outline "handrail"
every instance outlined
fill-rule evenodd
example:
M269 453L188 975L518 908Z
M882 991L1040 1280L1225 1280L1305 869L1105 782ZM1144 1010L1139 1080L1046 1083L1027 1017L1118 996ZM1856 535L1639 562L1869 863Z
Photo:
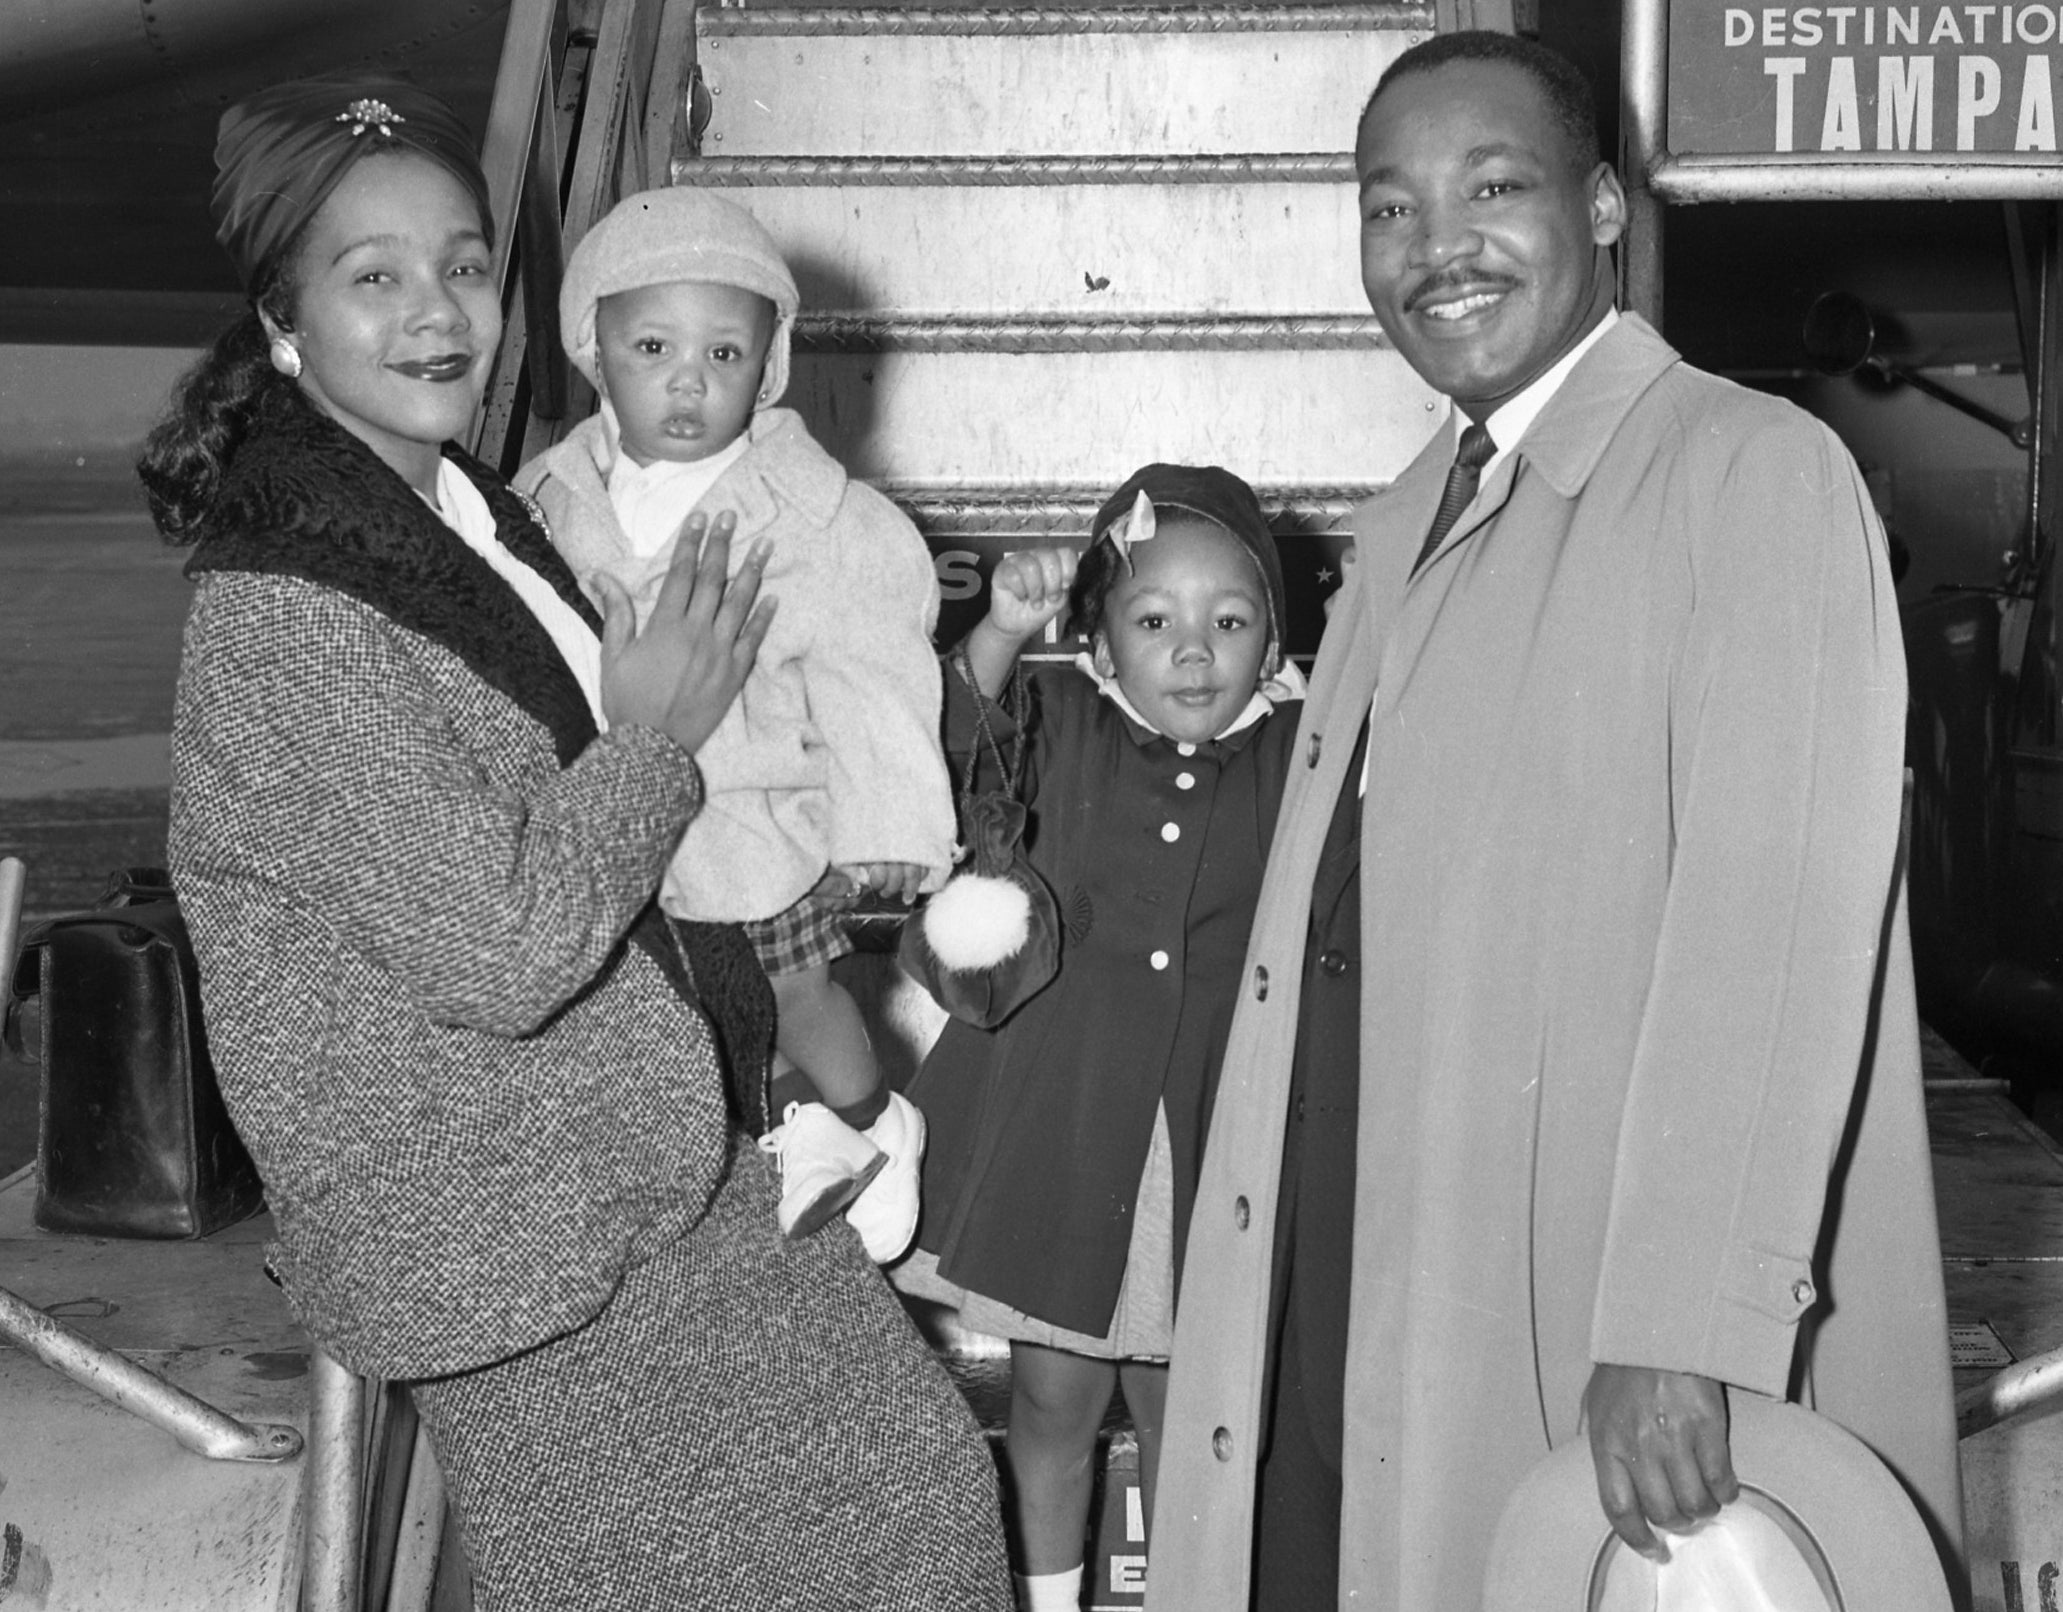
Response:
M647 173L646 102L662 20L663 0L604 0L564 214L563 241L569 254L591 226L623 195L647 188L656 178Z
M182 1446L212 1460L271 1463L289 1460L300 1453L304 1444L298 1429L278 1423L245 1423L161 1377L122 1354L83 1335L7 1289L0 1286L0 1335L75 1382L170 1434Z
M493 268L496 286L506 308L512 275L522 276L520 312L513 309L472 431L475 451L503 470L509 440L523 436L522 412L553 420L563 415L568 400L563 361L555 331L555 299L563 262L559 252L557 138L553 85L554 44L561 26L561 0L514 0L509 9L482 153L491 213L497 225ZM532 406L526 412L515 407L519 378L527 371Z
M558 12L557 0L515 0L509 10L482 152L490 208L499 228L493 261L497 287L506 295L514 254L514 233L509 223L516 218L526 173L534 161L540 106L545 102Z
M20 918L26 883L25 864L16 857L0 858L0 1011L4 1011L19 934Z
M368 1390L366 1380L317 1348L310 1353L310 1434L313 1453L305 1471L304 1567L301 1612L362 1612L363 1556L365 1532L365 1488L364 1415Z
M1956 1396L1955 1405L1959 1438L1968 1438L1996 1424L2063 1399L2063 1348L2057 1348L2018 1362Z
M556 299L567 253L619 196L668 179L677 97L672 79L660 88L660 65L689 55L694 19L692 0L601 0L591 53L560 50L561 0L515 0L510 7L483 154L491 207L498 227L494 267L505 307L518 280L521 294L509 311L503 346L474 428L475 451L502 470L540 444L530 439L534 425L555 426L573 412L578 401L557 328ZM575 120L570 139L562 140L561 116ZM528 407L519 406L520 387L527 381Z

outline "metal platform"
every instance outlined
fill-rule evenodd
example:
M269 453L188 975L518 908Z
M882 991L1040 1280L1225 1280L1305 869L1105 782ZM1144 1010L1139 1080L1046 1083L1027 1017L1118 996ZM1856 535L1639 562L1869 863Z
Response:
M289 1612L298 1599L302 1461L258 1465L208 1460L15 1348L0 1351L0 1602L47 1609L132 1608L140 1612ZM0 1183L0 1285L239 1419L307 1427L308 1344L262 1266L270 1219L261 1216L202 1241L166 1243L55 1236L33 1227L34 1172L24 1169Z
M1930 1082L1927 1098L1958 1393L1978 1387L2004 1367L2063 1345L2063 1150L2010 1103L1998 1081ZM2063 1562L2063 1400L1965 1437L1960 1444L1973 1599L1977 1612L2033 1612L2054 1607Z

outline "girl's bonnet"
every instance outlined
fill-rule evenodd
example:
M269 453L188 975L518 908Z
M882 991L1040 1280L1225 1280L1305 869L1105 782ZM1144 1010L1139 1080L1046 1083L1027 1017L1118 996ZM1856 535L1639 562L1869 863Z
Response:
M1091 568L1098 547L1107 544L1113 558L1129 566L1131 545L1151 538L1158 519L1168 511L1179 511L1206 519L1228 530L1255 562L1264 584L1274 655L1280 658L1285 640L1284 580L1277 545L1255 493L1244 480L1221 467L1152 463L1137 471L1101 505L1091 525L1091 555L1084 558L1084 569ZM1079 631L1083 600L1079 590L1073 603Z

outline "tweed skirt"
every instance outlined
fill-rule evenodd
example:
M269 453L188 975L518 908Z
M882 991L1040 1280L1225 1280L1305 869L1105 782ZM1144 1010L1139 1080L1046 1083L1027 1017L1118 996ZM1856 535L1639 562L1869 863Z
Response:
M972 1415L842 1221L797 1244L774 1233L775 1185L761 1154L746 1148L700 1226L628 1276L610 1306L583 1329L488 1369L415 1385L415 1397L460 1514L479 1612L575 1606L654 1612L968 1608L1005 1612L1011 1602L994 1465Z
M853 906L851 898L826 896L813 891L771 918L746 922L743 927L768 975L795 973L837 960L855 950L845 927Z

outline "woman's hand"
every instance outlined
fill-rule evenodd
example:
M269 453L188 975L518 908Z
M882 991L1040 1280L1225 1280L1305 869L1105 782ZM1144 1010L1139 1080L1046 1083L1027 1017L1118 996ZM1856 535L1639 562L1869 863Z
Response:
M611 726L640 725L660 730L690 752L698 751L727 713L754 662L777 602L757 597L771 548L764 538L753 545L735 578L726 580L735 515L726 510L712 524L699 511L686 520L651 617L640 632L628 593L612 578L598 574L592 579L601 595L605 623L601 655L602 708Z

